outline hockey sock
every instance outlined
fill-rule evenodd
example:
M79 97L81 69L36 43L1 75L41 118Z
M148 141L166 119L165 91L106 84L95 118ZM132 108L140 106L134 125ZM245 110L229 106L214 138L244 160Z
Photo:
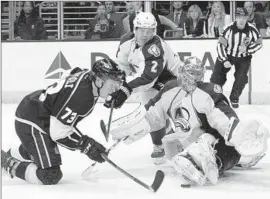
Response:
M26 161L31 160L30 154L29 154L23 146L22 144L18 147L13 147L10 149L9 149L7 153L11 155L11 156L16 158L17 159L22 161Z
M35 184L43 184L38 178L36 172L38 168L34 163L26 162L21 162L15 169L15 176L30 183Z
M154 131L150 133L152 140L153 144L156 145L162 145L162 138L165 136L166 132L165 128L163 128L157 131Z

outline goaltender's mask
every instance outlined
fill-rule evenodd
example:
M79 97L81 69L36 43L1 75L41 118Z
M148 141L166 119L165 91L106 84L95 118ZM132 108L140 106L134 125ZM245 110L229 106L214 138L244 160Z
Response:
M196 89L197 85L198 82L202 82L203 81L205 72L205 68L202 63L201 60L194 56L192 57L190 57L184 60L184 66L180 68L180 77L182 81L182 85L183 89L184 90L189 93L193 92Z

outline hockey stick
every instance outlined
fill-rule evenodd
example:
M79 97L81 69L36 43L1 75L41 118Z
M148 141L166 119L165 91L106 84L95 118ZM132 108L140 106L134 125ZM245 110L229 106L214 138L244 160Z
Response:
M87 168L83 171L81 175L84 179L89 177L92 172L93 169L97 163L98 162L95 162L93 163ZM124 138L119 140L117 140L108 150L107 148L107 153L108 153L117 146L120 142L125 140L127 137Z
M111 106L109 118L108 124L108 128L106 131L106 126L103 120L100 121L100 127L107 142L108 142L110 129L111 122L114 106L114 99L111 104Z
M105 154L101 154L101 155L104 159L104 160L110 164L119 171L123 174L137 183L147 189L152 192L156 192L160 187L164 179L165 175L163 171L159 170L156 172L154 180L151 186L148 185L143 182L137 178L133 176L118 166L108 158Z
M110 126L113 112L114 106L114 99L111 104L110 114L109 117L108 125L108 129L106 132L106 126L103 120L100 121L100 127L105 138L108 143L109 134L110 130ZM92 171L94 167L97 163L98 162L95 162L93 163L87 168L83 171L81 175L83 177L81 178L85 178L89 177L92 172ZM121 141L125 139L126 138L122 139L121 139L117 141L108 149L107 148L107 153L109 153L111 149L115 148Z

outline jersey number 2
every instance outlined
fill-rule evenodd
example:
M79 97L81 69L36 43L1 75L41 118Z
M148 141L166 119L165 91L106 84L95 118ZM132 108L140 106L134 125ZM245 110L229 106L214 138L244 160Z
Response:
M77 115L77 113L72 112L72 110L70 108L66 107L65 109L66 113L60 118L64 120L65 119L68 117L70 117L65 121L68 123L72 123L76 117Z
M157 68L158 64L157 61L152 61L151 64L152 62L151 71L151 72L156 73L157 72Z

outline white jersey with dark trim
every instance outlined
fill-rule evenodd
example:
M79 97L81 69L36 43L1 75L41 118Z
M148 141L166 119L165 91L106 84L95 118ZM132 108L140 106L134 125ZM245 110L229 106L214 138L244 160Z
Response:
M160 75L164 72L169 72L175 76L177 76L178 72L178 67L180 66L181 62L178 55L174 53L167 43L158 36L154 36L148 43L141 47L135 42L134 34L127 34L122 38L118 49L116 62L118 63L120 69L125 71L128 77L127 80L129 87L133 89L133 92L138 92L145 91L152 87L157 80Z
M181 86L177 80L173 80L167 84L159 94L147 104L145 106L147 111L146 118L150 124L151 128L151 131L155 131L165 127L166 118L170 120L173 128L179 135L183 142L188 139L189 141L195 139L204 132L208 132L214 129L221 133L223 133L229 125L229 121L231 117L237 118L237 116L231 107L227 106L229 102L226 97L222 94L222 90L220 86L210 83L200 83L193 93L189 94L183 90Z

